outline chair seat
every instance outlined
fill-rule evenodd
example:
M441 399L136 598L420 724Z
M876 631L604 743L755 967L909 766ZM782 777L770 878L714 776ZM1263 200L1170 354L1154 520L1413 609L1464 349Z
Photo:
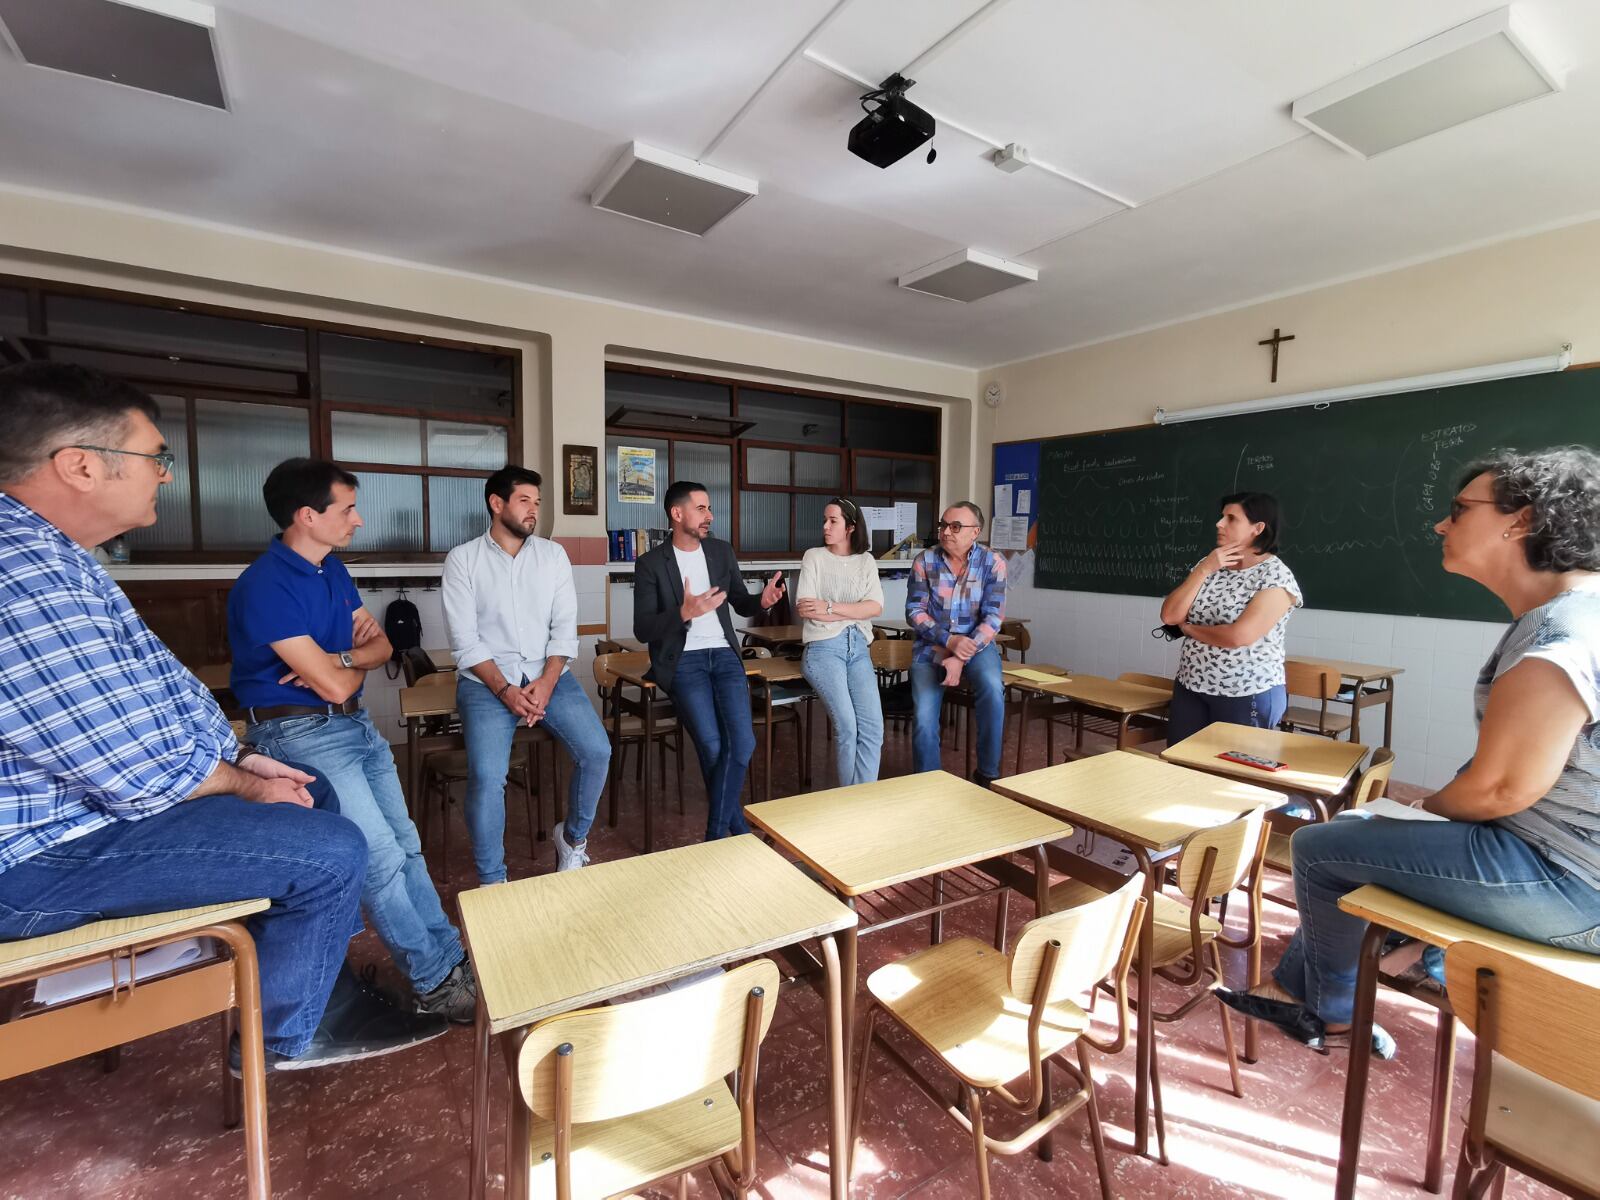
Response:
M739 1108L725 1083L719 1079L702 1090L658 1108L611 1120L573 1125L571 1194L575 1197L611 1197L664 1177L675 1175L738 1147L741 1131ZM552 1198L556 1195L553 1122L535 1117L531 1124L529 1197Z
M449 782L465 781L468 777L469 767L468 753L464 750L448 750L429 753L423 758L423 770ZM512 777L520 777L526 773L525 764L518 758L509 762L508 771Z
M878 969L866 980L869 992L891 1015L963 1080L976 1088L994 1088L1026 1074L1030 1066L1028 1038L1029 1002L1014 997L1008 988L1008 956L975 939L961 939L940 944ZM1086 1012L1065 999L1046 1006L1039 1030L1041 1058L1048 1057L1069 1045L1090 1026Z
M1289 707L1280 723L1281 727L1287 728L1304 729L1325 734L1335 735L1349 731L1351 723L1350 715L1330 712L1325 715L1318 709L1295 707Z
M1190 910L1188 905L1157 891L1154 897L1153 914L1153 967L1164 966L1187 957L1191 953ZM1050 912L1057 912L1103 898L1106 893L1081 880L1068 879L1051 887L1049 894ZM1202 944L1209 942L1221 932L1221 923L1203 913L1199 920Z
M1577 1193L1600 1194L1600 1102L1560 1086L1496 1054L1491 1077L1492 1083L1485 1132L1487 1142L1509 1155L1537 1165Z
M630 714L624 714L621 719L621 735L624 739L642 737L645 732L644 718ZM652 733L657 736L677 730L678 721L675 717L655 716L652 721ZM614 719L609 717L602 722L608 738L611 734L614 726Z
M1270 834L1265 860L1268 866L1281 872L1292 873L1294 869L1290 834L1277 832Z
M16 941L0 942L0 980L31 975L57 964L69 963L77 959L155 940L186 931L240 919L270 907L267 899L250 899L132 917L102 920L57 933Z

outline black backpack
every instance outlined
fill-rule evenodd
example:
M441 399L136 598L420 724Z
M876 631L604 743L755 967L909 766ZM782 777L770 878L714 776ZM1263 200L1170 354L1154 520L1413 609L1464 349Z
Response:
M404 651L421 647L422 642L420 615L417 606L402 594L387 605L384 620L384 631L392 646L392 661L398 664Z

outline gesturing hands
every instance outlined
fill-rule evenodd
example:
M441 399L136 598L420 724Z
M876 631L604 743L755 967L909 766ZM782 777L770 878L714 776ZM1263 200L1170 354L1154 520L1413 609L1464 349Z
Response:
M716 610L727 599L724 589L713 587L708 589L707 593L699 594L692 593L685 579L684 586L684 600L680 608L680 616L685 621L691 621L700 616Z
M761 597L761 606L765 609L773 607L783 595L786 587L781 571L776 571L763 589Z

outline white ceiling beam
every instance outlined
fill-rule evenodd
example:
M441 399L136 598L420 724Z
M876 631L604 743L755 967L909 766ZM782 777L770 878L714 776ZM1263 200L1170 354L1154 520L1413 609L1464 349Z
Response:
M940 38L904 67L900 73L905 77L914 79L925 65L980 25L1011 0L989 0Z

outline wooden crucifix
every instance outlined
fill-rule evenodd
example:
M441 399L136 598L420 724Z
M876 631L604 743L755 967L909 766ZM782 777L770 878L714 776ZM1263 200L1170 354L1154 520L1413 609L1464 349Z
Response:
M1275 328L1272 337L1259 341L1257 345L1266 346L1271 346L1272 357L1271 362L1271 382L1277 383L1279 350L1281 343L1291 340L1295 340L1295 335L1282 335L1280 329Z

